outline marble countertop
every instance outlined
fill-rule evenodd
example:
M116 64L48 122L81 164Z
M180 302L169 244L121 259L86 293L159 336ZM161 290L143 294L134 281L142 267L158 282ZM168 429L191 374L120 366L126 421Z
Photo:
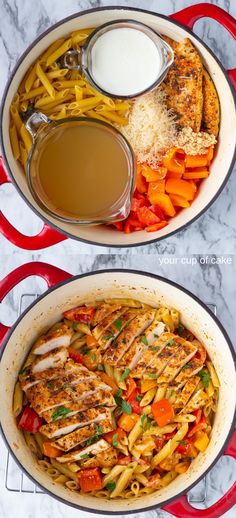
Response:
M0 235L0 279L23 262L39 260L54 264L74 274L105 268L125 268L140 269L162 275L183 285L208 303L216 305L219 318L227 330L232 340L236 339L236 288L231 281L235 276L235 267L236 207L233 197L236 186L235 174L232 174L227 186L209 211L190 227L162 242L137 249L108 249L68 240L49 249L32 253L19 250ZM124 5L141 7L165 14L170 14L192 4L200 3L196 0L107 0L68 0L64 3L60 0L0 0L1 25L0 46L0 62L1 72L0 95L11 69L24 50L36 37L53 23L82 9L104 5ZM14 518L16 514L21 518L58 518L95 516L65 506L46 495L37 495L19 494L7 491L4 486L4 477L6 457L6 449L0 437L0 518ZM18 229L29 235L33 235L39 231L41 222L24 203L11 185L5 185L0 190L0 209ZM227 69L236 65L236 52L235 43L228 33L212 20L202 20L197 23L196 32L214 51ZM236 478L236 466L231 458L222 458L207 477L207 505L211 504L221 497ZM20 294L25 293L41 293L45 288L45 282L37 278L32 278L25 281L11 293L0 306L0 320L9 325L13 323L17 316ZM236 0L212 0L211 3L221 6L236 17ZM205 255L211 257L223 254L231 259L231 264L210 264ZM168 514L162 511L154 511L139 515L134 518L168 518ZM224 515L227 518L234 518L236 514L236 507ZM205 258L202 262L199 257Z

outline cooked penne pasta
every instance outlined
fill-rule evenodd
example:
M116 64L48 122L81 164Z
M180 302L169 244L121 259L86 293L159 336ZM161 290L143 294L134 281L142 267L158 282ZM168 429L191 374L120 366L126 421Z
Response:
M218 376L214 367L211 361L207 361L206 364L209 371L212 383L214 387L219 388L220 386L220 382Z
M188 430L188 423L184 423L176 433L174 437L168 441L166 445L153 457L152 462L152 467L154 467L158 465L163 460L167 457L171 455L177 447L179 442L180 441L181 441L186 434Z
M132 464L128 465L125 469L121 474L116 484L116 486L114 490L110 495L110 498L112 498L116 497L124 490L131 479L135 468L137 466L137 462L133 462Z
M22 390L19 382L17 382L15 386L13 400L13 413L15 417L19 416L22 410L23 404L23 392Z

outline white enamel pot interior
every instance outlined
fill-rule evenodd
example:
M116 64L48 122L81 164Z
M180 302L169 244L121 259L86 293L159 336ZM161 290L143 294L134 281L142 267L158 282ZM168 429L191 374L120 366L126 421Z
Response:
M125 270L110 270L78 276L57 286L40 297L18 320L5 343L0 368L1 403L0 408L0 420L3 434L11 451L20 465L34 481L53 496L70 505L89 511L112 514L124 514L128 512L145 511L150 508L160 507L183 492L185 492L205 474L223 451L232 429L234 418L236 399L235 354L229 339L221 325L208 309L190 293L178 285L162 278L141 272ZM124 500L111 501L73 492L54 482L40 470L33 455L25 444L23 436L17 428L12 412L12 400L14 387L18 373L36 337L62 318L62 312L76 305L107 297L132 297L155 306L162 304L175 308L180 311L183 324L193 332L199 340L203 342L215 367L221 383L218 406L209 446L204 454L200 453L185 474L179 476L167 487L162 489L155 494Z
M227 74L211 52L199 38L176 22L164 16L140 10L125 8L103 8L79 13L59 22L40 36L27 50L17 64L5 91L2 110L2 147L4 159L12 180L25 200L37 213L42 219L69 237L99 245L129 247L127 246L142 245L163 238L181 229L194 220L209 206L221 191L233 166L236 135L236 116L234 98ZM60 222L56 218L49 216L36 204L29 191L26 181L26 177L18 163L14 160L9 139L9 108L13 97L20 83L29 67L48 46L57 39L65 36L75 30L87 27L95 27L118 18L123 19L133 19L144 23L160 33L179 41L185 37L189 37L198 50L205 66L213 79L218 92L221 108L221 120L218 146L216 155L211 168L211 174L201 185L199 193L190 208L183 210L163 229L155 233L149 233L142 231L129 234L123 234L105 225L93 227L81 226Z

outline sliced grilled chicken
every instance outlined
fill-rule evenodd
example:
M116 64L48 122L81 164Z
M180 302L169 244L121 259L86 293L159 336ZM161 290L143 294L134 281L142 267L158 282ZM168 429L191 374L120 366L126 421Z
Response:
M112 365L116 365L132 344L135 339L144 332L147 327L152 323L155 314L155 310L148 310L150 311L141 312L130 322L120 334L115 342L114 341L106 351L103 358L104 362Z
M105 419L98 424L94 423L91 424L78 429L73 432L62 437L52 443L52 445L64 451L70 450L78 445L95 436L95 437L99 434L107 433L113 430L112 419Z
M98 408L90 408L82 412L79 412L73 416L60 419L45 425L41 426L40 432L46 436L51 439L56 438L61 436L72 432L76 429L92 423L96 423L102 420L110 418L111 412L108 408L100 407Z
M68 411L67 417L70 417L89 408L93 408L98 406L102 403L103 405L111 408L115 408L116 404L113 396L110 392L99 389L94 393L84 399L66 403L63 407ZM47 423L54 422L62 416L55 417L55 409L53 408L48 410L41 413L41 417L43 417Z
M43 380L47 380L48 382L55 379L63 379L65 384L66 378L74 380L70 377L72 374L77 376L80 381L83 381L91 379L96 378L95 374L82 365L74 362L70 358L65 364L64 368L54 368L48 369L44 371L26 376L20 381L21 387L25 392L32 386L38 383Z
M204 406L207 402L209 398L208 397L206 393L201 389L199 389L191 398L187 404L181 411L180 413L190 413Z
M199 382L200 378L196 376L191 378L186 382L186 383L183 389L177 396L174 402L174 408L178 409L182 409L187 403L194 392Z
M93 326L97 326L98 322L99 323L106 317L110 314L119 309L120 309L121 305L119 304L114 304L102 303L97 307L96 312L93 319Z
M154 340L151 346L147 347L140 359L138 361L135 367L131 372L130 376L140 378L149 367L154 361L154 360L158 361L158 358L169 341L173 339L176 336L172 333L166 332L162 333L160 337Z
M99 340L98 341L103 351L105 351L109 346L113 340L117 338L117 337L120 333L127 325L132 320L137 316L137 310L124 308L126 309L120 314L120 315L102 334Z
M104 439L100 439L99 441L85 448L80 449L75 451L71 453L66 454L57 458L58 461L62 463L70 463L76 461L82 460L91 455L91 456L96 455L108 449L110 449L110 444L105 441Z
M83 468L90 468L95 467L106 468L115 466L117 463L118 457L117 450L111 446L107 449L106 450L96 454L97 455L93 457L84 461L83 466Z
M67 327L64 323L61 323L56 325L51 329L44 335L43 335L37 340L32 348L32 352L35 354L40 355L47 353L52 350L59 347L67 347L69 346L72 334L72 330Z
M60 368L64 366L68 357L68 351L66 347L60 347L53 349L53 350L41 355L35 359L31 366L31 373L33 374L44 371L51 368Z
M194 356L197 350L196 346L192 345L192 343L185 340L179 337L180 338L175 338L175 342L180 345L175 356L173 356L168 364L164 369L162 373L158 378L158 383L170 383L175 377L179 372L184 365Z
M194 376L203 368L203 364L201 360L195 357L191 359L191 362L186 363L180 372L172 382L171 385L176 388L179 389L185 384L187 380L193 376Z
M64 405L68 403L73 402L79 399L84 399L88 397L99 389L104 390L111 391L111 387L95 379L85 382L83 382L77 385L69 385L58 391L53 393L50 391L50 387L48 387L48 382L43 381L36 385L30 388L27 392L27 397L35 411L40 414L45 411L58 406Z
M161 322L157 322L155 319L150 326L146 329L143 335L136 338L132 345L124 355L119 362L119 366L126 366L132 370L135 366L148 347L152 345L156 338L160 336L164 331L166 325Z
M107 330L112 324L114 322L125 312L125 308L120 307L114 311L101 320L97 326L92 330L92 333L96 340L102 339L107 334Z

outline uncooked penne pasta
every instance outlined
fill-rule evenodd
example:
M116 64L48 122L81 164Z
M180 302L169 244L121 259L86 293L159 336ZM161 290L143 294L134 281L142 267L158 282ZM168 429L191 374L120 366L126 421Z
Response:
M36 65L36 73L41 82L44 86L50 96L53 98L55 97L55 90L50 80L44 72L39 62Z
M33 98L38 96L39 95L46 93L46 90L44 86L40 86L40 87L34 89L28 92L29 93L24 93L20 95L20 101L28 100L33 99Z
M18 136L21 137L20 132L22 124L22 120L21 119L17 108L15 104L12 104L10 108L10 112L14 123L17 131Z
M52 52L47 58L46 65L48 66L52 64L52 63L56 61L64 54L70 49L72 42L71 38L70 38L64 42L61 46Z
M55 52L63 43L65 41L64 38L60 38L51 44L48 48L41 56L39 60L41 63L46 62L49 56Z
M32 142L32 138L30 134L24 125L23 123L20 130L20 135L24 143L25 147L27 151L28 154L32 146L33 140Z
M34 65L31 70L27 77L26 76L25 85L25 92L29 93L28 92L30 91L37 76L36 71L36 65Z
M10 139L14 157L17 161L19 159L20 155L20 151L18 137L16 127L14 124L11 124L9 129Z

